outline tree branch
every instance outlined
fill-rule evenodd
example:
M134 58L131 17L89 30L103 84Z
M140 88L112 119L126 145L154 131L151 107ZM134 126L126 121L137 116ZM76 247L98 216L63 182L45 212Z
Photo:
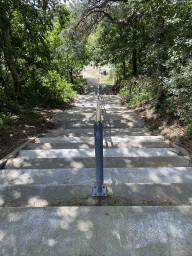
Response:
M124 19L122 20L116 20L108 13L103 10L95 10L90 12L85 16L88 17L90 15L94 13L102 13L113 23L123 23L128 24L130 21L131 20L136 17L140 17L141 15L138 11L137 13L133 12Z

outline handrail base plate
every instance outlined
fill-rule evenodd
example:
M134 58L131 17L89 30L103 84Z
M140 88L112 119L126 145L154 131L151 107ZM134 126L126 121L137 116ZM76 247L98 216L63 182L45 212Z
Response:
M107 190L106 185L102 185L102 190L100 193L98 190L98 185L94 185L93 188L93 197L97 197L101 196L102 197L107 197Z

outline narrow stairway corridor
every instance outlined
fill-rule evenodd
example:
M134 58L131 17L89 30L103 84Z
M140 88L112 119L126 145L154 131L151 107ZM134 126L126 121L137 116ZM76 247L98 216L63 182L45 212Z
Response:
M107 197L100 200L92 195L93 186L96 180L95 165L95 156L94 127L96 111L97 78L82 72L88 83L85 89L85 94L75 97L75 106L57 114L53 118L54 122L62 125L57 130L50 130L38 137L19 152L17 156L8 160L0 175L1 188L0 201L0 255L47 255L78 256L83 255L98 256L119 256L132 255L141 256L169 255L188 256L192 254L192 167L189 167L189 157L183 154L168 141L163 140L162 136L152 136L146 127L140 115L122 105L120 97L111 94L111 85L101 85L101 113L103 128L104 183L107 187Z

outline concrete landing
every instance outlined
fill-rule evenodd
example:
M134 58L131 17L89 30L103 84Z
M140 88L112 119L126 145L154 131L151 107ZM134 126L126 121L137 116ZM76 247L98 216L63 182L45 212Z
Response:
M96 206L94 207L69 207L25 208L0 208L1 215L0 232L0 255L10 255L51 256L55 255L76 256L88 255L93 256L131 256L141 256L145 255L150 256L163 255L172 256L189 256L192 252L192 206L173 207L167 206L139 207L135 206L129 207L103 207Z

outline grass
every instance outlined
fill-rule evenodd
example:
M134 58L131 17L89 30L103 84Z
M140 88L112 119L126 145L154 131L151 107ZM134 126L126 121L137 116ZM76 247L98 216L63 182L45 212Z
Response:
M10 126L9 126L11 122L17 119L19 117L16 115L14 115L8 112L6 114L4 113L0 113L0 130L9 130L10 128Z
M114 85L114 81L113 83L112 79L109 78L109 75L103 75L99 74L99 69L96 69L92 70L85 70L85 72L98 78L100 79L98 80L102 83L111 84L109 85Z

